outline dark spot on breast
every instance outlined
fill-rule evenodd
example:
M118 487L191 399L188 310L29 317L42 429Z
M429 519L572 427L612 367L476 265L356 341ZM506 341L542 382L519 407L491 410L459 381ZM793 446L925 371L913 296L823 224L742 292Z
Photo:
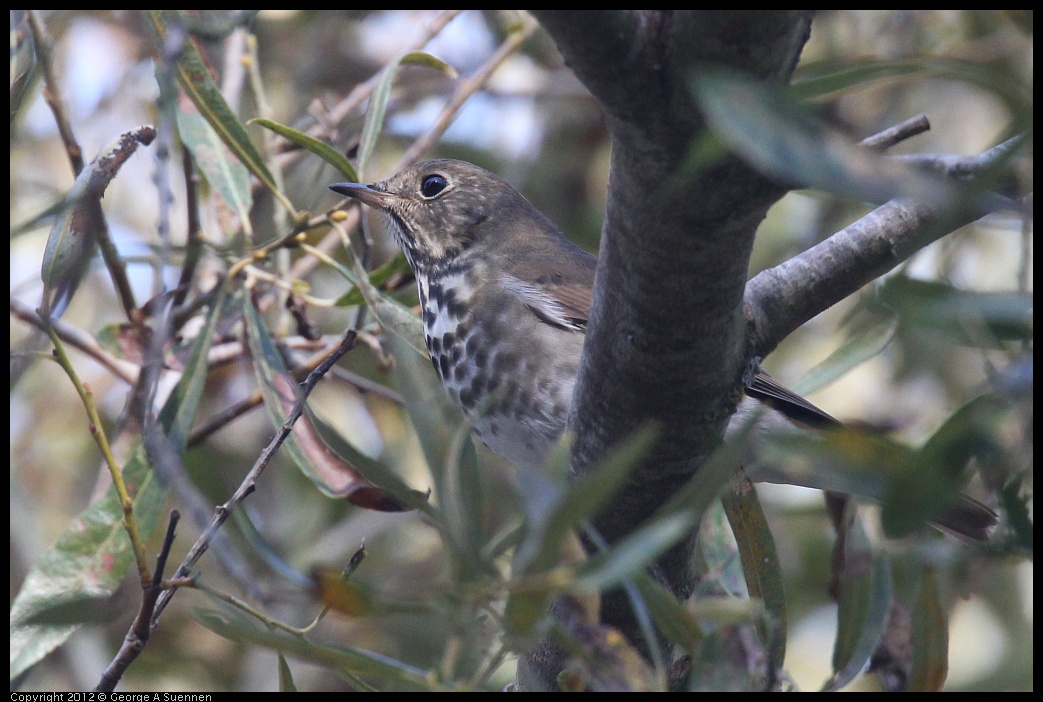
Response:
M451 316L452 314L451 310L458 304L457 299L457 292L455 288L449 288L445 290L440 303L444 305L445 309L450 311Z
M449 369L449 360L445 354L443 354L438 357L437 371L438 369L440 376L444 379L448 377Z
M487 395L493 393L498 386L497 380L495 376L489 373L485 380L485 384L484 391Z
M443 290L440 284L433 283L429 285L428 293L431 301L433 302L435 306L440 307L443 305Z
M488 389L485 385L487 381L487 377L484 372L478 371L473 378L470 385L470 389L475 393L479 395L484 395Z
M476 330L468 339L466 345L466 352L468 356L475 358L484 342L484 334Z
M462 383L464 377L467 373L468 367L466 363L456 363L453 367L452 377L455 382Z
M461 405L465 410L469 410L473 408L475 403L474 394L470 389L463 389L459 395L459 401Z
M493 372L501 375L515 370L518 360L515 354L507 352L497 354L493 362Z
M442 339L425 335L428 350L432 355L436 355L440 353L442 348Z
M455 295L450 297L447 294L446 307L447 312L452 319L459 319L465 316L467 311L466 305L458 300Z

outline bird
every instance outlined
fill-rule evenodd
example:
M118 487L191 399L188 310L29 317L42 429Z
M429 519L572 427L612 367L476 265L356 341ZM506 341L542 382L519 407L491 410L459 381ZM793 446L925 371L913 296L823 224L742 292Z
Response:
M558 227L503 178L476 165L461 160L437 159L411 166L385 180L368 184L345 182L330 184L329 189L379 211L411 268L417 284L427 350L441 382L471 422L477 438L519 470L538 470L565 429L591 305L597 258L569 241ZM768 414L790 425L823 429L842 426L836 419L757 368L746 386L739 413L748 414L763 406ZM997 518L989 506L962 495L935 522L942 530L966 539L984 541ZM786 476L776 476L769 467L761 478L769 482L794 482ZM820 486L810 479L802 484L828 490L830 485Z

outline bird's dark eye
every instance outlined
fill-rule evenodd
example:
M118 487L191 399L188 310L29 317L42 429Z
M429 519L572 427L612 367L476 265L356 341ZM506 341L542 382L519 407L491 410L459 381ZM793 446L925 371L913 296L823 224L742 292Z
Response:
M433 198L444 190L447 186L447 181L443 176L436 174L432 174L423 178L421 185L421 193L426 198Z

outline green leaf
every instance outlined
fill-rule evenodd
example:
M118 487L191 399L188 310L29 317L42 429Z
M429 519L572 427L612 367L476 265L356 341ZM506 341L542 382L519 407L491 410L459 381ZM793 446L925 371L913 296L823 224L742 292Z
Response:
M894 338L898 322L893 316L878 318L874 323L860 326L851 338L792 385L791 389L799 395L807 395L830 384L863 363L879 355L891 342Z
M239 161L230 159L223 143L216 133L203 117L196 113L177 110L178 129L182 140L190 151L196 163L212 187L247 226L253 200L249 180L249 174L245 166Z
M280 692L296 692L298 691L294 681L292 673L286 660L281 651L278 655L279 677L279 688Z
M907 198L933 205L982 215L1006 206L1005 202L972 183L960 186L938 175L919 170L855 144L840 132L829 127L783 91L779 84L756 81L737 72L716 68L693 72L690 84L711 128L734 152L754 168L771 177L798 187L812 187L844 197L879 204L897 198Z
M19 675L65 641L80 625L27 624L31 618L54 607L88 598L98 599L110 597L118 588L133 560L129 539L122 524L123 510L115 489L110 487L106 494L73 520L54 546L41 556L27 575L11 608L11 678ZM123 468L124 479L130 493L142 538L146 538L156 526L166 496L139 449Z
M749 597L763 601L768 619L759 621L758 632L770 656L768 664L769 670L781 669L785 656L787 628L788 621L782 571L775 542L755 492L751 490L743 494L742 490L726 490L722 496L722 501L735 537L748 591Z
M356 170L344 155L326 143L292 128L269 119L261 118L255 118L248 121L248 125L256 124L269 129L299 146L315 154L335 168L350 181L357 182L359 177Z
M426 52L414 51L402 55L393 60L383 69L379 80L370 98L370 103L363 126L358 151L358 172L365 173L372 152L381 131L394 76L399 65L408 64L427 66L439 70L452 78L456 77L456 71L446 63Z
M859 89L865 89L880 81L900 79L912 76L941 78L969 83L995 95L1005 102L1015 113L1024 112L1031 103L1031 93L996 64L978 61L967 61L946 57L920 57L892 60L864 59L841 64L832 61L803 63L796 71L792 87L794 99L832 98Z
M397 511L426 507L426 495L410 489L399 476L379 462L364 455L345 441L305 403L302 414L282 446L301 471L327 496L347 499L358 506L381 511ZM254 369L267 411L275 427L282 426L298 396L298 384L289 374L276 346L255 306L244 298L242 307L248 342L254 362Z
M72 298L86 274L96 249L98 232L105 224L100 202L108 185L116 176L120 168L136 150L139 144L149 145L155 137L155 130L149 126L143 126L120 135L118 139L105 147L78 175L64 201L66 206L63 215L55 220L46 242L41 269L41 278L44 285L44 298L50 308L59 311Z
M699 521L694 513L675 512L660 516L648 522L622 540L612 545L607 550L588 559L580 569L572 587L582 590L600 591L617 585L640 572L657 558L686 537L692 534Z
M861 521L858 517L856 504L849 500L845 517L848 525L844 532L843 568L839 574L838 626L832 661L834 676L823 686L823 691L836 691L848 684L863 670L873 654L887 626L891 603L891 576L890 561L885 554L875 553Z
M660 632L671 641L677 644L687 651L691 651L704 636L702 628L697 618L665 587L651 578L647 573L639 573L633 576L634 584L640 594Z
M972 457L987 457L1001 450L1000 421L1006 412L1003 402L992 395L983 395L973 399L955 412L910 460L901 465L884 498L881 520L885 534L892 538L900 538L920 527L925 521L937 518L960 499L960 494L969 477L967 466Z
M179 48L175 69L177 80L186 94L222 141L239 160L286 208L292 215L296 216L295 209L284 196L244 126L231 109L213 78L193 39L187 39ZM169 25L173 22L185 24L186 20L179 11L166 11L150 10L147 14L149 26L155 34L157 46L163 47L170 38Z
M264 646L281 652L292 657L351 675L371 677L390 685L398 685L417 690L438 690L442 689L426 671L377 653L339 645L314 643L305 638L277 630L269 630L255 620L231 609L215 610L195 609L192 616L203 626L230 640Z
M937 573L929 568L925 570L916 604L913 608L912 637L912 663L906 689L910 692L934 692L941 691L948 673L948 653L949 633L947 613L941 601Z
M714 576L700 579L693 594L697 601L714 596L726 595L736 599L741 598L748 601L749 591L742 568L742 562L738 553L738 548L722 502L716 500L708 508L700 526L698 547L705 564L704 570Z
M338 265L337 269L355 284L369 308L384 329L403 339L421 356L427 357L426 343L422 320L407 307L382 293L370 284L367 273L355 253L349 248L348 254L351 272Z
M19 675L61 644L77 629L79 625L30 625L26 623L38 614L63 604L89 598L107 598L117 590L133 560L130 543L122 524L123 513L116 490L111 486L106 494L74 519L55 545L40 557L26 577L11 608L11 677ZM159 421L176 451L182 452L206 382L209 350L226 299L220 294L212 306L181 378L161 410ZM133 499L133 507L142 539L147 539L162 514L166 493L147 464L143 449L139 446L121 471Z
M859 496L879 502L883 501L902 467L913 463L915 450L885 438L849 429L837 429L813 433L784 430L765 434L756 463L746 467L752 481L795 485Z
M531 510L526 537L516 554L514 563L515 573L533 574L546 570L556 563L562 547L573 530L595 515L623 484L626 478L647 454L658 437L659 431L654 424L646 424L610 450L608 456L579 480L574 482L538 520Z
M1034 301L1031 293L1004 293L965 291L937 282L914 280L902 274L889 277L875 289L877 300L888 308L896 312L902 325L919 333L929 331L938 333L958 343L980 348L999 348L1002 341L1031 341L1033 334Z
M401 394L435 483L435 494L448 531L444 536L460 561L459 575L467 577L488 571L491 566L482 555L484 514L491 496L484 493L487 483L480 471L477 454L470 438L469 425L433 371L428 359L419 355L401 338L393 334L386 334L383 342L394 358L391 374L394 386Z
M233 301L225 288L221 288L215 296L203 326L199 331L196 343L186 363L182 378L172 391L159 415L159 423L167 431L168 439L175 450L181 454L187 447L187 440L207 383L210 359L209 352L217 330L218 323Z
M368 280L371 286L378 289L387 283L392 277L403 274L411 273L408 263L402 253L399 253L383 265L369 273ZM362 292L355 286L336 301L336 305L342 307L356 306L366 303ZM350 280L354 280L354 276L351 276Z

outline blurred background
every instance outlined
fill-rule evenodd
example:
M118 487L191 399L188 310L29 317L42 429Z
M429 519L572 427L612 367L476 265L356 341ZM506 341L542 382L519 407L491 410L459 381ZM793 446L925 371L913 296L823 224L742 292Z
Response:
M462 83L486 70L526 16L502 11L259 12L254 16L208 10L198 17L214 36L201 44L228 101L243 121L259 115L317 136L353 158L367 105L342 109L353 89L405 51L422 48L456 69L458 78L421 66L399 67L382 133L360 179L367 183L390 176L415 140L430 132ZM74 177L38 72L24 50L25 13L12 11L11 235L11 600L31 567L105 487L107 479L73 387L13 308L41 304L40 266L51 220L19 227L64 197ZM975 155L1007 138L1026 118L1012 106L1031 103L1033 52L1031 12L953 11L829 11L818 14L797 75L870 61L909 61L919 69L833 92L815 102L822 115L857 140L924 112L933 128L893 150ZM610 158L608 136L596 104L563 63L549 38L537 28L468 98L424 157L466 158L512 182L578 245L596 253ZM299 627L320 609L279 566L307 574L316 564L340 569L363 542L369 555L354 577L381 591L413 596L446 579L449 566L437 535L414 514L373 513L324 496L284 458L277 458L244 508L252 525L228 524L263 583L268 612ZM139 13L128 11L40 11L52 47L50 61L69 123L88 161L124 131L157 121L156 42ZM836 417L889 427L900 440L917 446L996 373L1031 351L940 344L928 333L899 326L879 353L808 397ZM956 542L933 540L929 546L886 543L897 564L930 558L962 569L953 582L948 690L1032 689L1033 571L1031 561L1015 558L967 559ZM760 489L787 576L791 623L787 667L799 689L816 689L828 678L836 615L827 590L831 532L818 493L796 489ZM209 604L198 591L177 595L141 658L130 669L118 690L272 690L280 687L274 652L218 636L190 617L191 609ZM174 286L177 268L158 266L158 222L168 217L174 253L183 252L188 224L178 155L159 161L156 146L138 149L108 188L101 203L139 303L153 297L159 276ZM361 379L322 383L312 397L317 411L365 454L391 461L411 485L422 490L430 483L409 417L392 389L394 385L379 354L357 349L341 364ZM926 248L904 268L913 277L982 292L1032 292L1031 232L1016 216L992 215ZM332 614L321 623L320 637L392 656L423 669L445 666L447 641L468 640L467 657L496 629L430 610L353 619ZM19 681L23 691L90 688L118 648L138 604L132 576L102 621L82 628ZM778 264L866 214L870 206L800 190L778 202L761 227L749 275ZM212 504L224 503L273 432L267 414L257 409L224 426L185 456L187 471ZM764 364L776 378L800 391L801 379L872 320L873 285L798 329ZM326 163L254 125L249 134L279 168L285 193L298 209L320 214L337 203L326 184L345 179ZM96 260L62 320L97 338L118 357L116 325L126 321L105 270ZM222 256L243 234L229 209L204 190L203 227L207 250L197 276L201 289L216 281ZM87 354L72 353L78 372L90 386L109 429L118 426L129 386ZM240 360L209 376L201 422L255 390L253 377ZM288 231L269 196L255 191L252 241L267 243ZM342 689L345 682L325 667L293 661L298 689ZM307 277L311 297L333 301L351 286L330 267L320 267ZM310 306L310 319L324 335L339 335L354 319L353 309ZM375 217L371 219L373 267L390 260L398 250ZM209 555L199 565L208 584L242 595ZM511 483L510 470L484 451L489 491ZM171 560L179 561L201 527L185 518ZM165 168L173 196L168 214L161 213L155 178ZM1011 426L1011 443L1028 447L1022 459L1031 466L1031 427ZM514 675L509 657L483 683L500 690ZM1019 173L1021 192L1032 192L1030 159ZM509 520L510 504L491 507L490 521ZM404 284L399 299L414 305L413 287ZM162 536L160 528L148 543L153 554Z

